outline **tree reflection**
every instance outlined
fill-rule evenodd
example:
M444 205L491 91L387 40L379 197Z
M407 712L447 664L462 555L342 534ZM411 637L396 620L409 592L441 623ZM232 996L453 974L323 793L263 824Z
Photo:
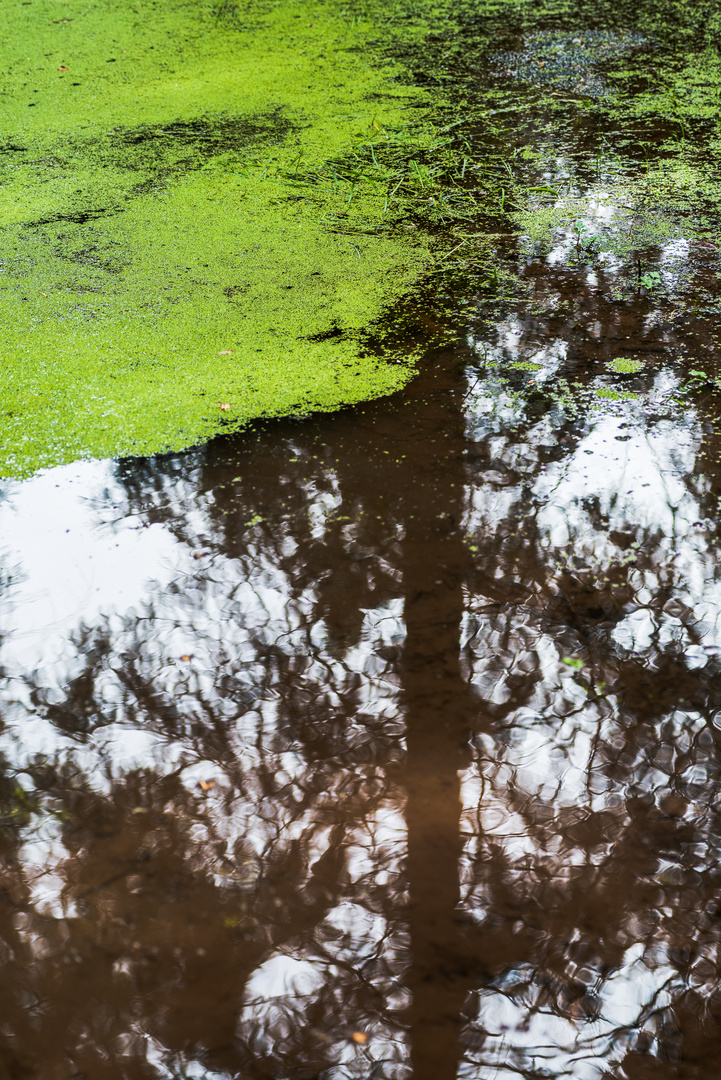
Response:
M75 631L72 648L36 667L4 655L1 939L4 969L0 1001L5 1042L0 1066L8 1076L384 1078L712 1076L718 1047L719 681L717 526L709 521L719 485L701 438L703 412L671 424L632 412L562 416L551 394L515 399L494 375L465 378L454 355L437 357L407 395L332 418L276 426L181 457L119 465L96 503L98 521L132 519L173 538L174 563L133 610L112 611ZM623 472L629 439L643 462L643 476ZM10 627L16 587L9 580L3 592Z

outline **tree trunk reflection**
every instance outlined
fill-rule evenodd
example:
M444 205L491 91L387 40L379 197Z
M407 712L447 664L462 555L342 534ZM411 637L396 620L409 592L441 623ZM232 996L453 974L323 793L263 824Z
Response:
M464 608L463 591L466 563L461 524L463 512L463 424L461 379L448 369L428 403L421 387L416 416L427 444L437 448L403 498L402 573L406 634L401 663L402 691L406 717L407 749L405 776L408 841L407 870L411 956L408 985L413 998L408 1013L413 1080L454 1080L458 1071L460 1051L458 1036L466 998L471 986L458 912L460 896L459 871L462 848L460 825L461 804L459 771L467 764L473 705L460 666L461 632Z

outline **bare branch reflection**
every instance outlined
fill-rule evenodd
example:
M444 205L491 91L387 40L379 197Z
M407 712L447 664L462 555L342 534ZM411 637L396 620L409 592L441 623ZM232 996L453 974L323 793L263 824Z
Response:
M424 1080L557 1077L696 1080L714 1077L721 1040L719 969L721 640L717 461L705 432L713 402L663 409L658 387L675 376L658 368L638 376L637 397L573 409L542 379L524 394L487 356L520 354L554 334L551 315L513 316L470 340L471 354L439 354L403 396L334 417L268 426L188 455L78 467L82 485L45 476L9 489L0 509L7 568L0 584L2 701L0 807L1 1070L10 1077L249 1078ZM26 493L50 501L55 482L67 485L39 558L22 526ZM601 328L588 350L619 335L625 317L584 286L577 293ZM570 338L544 358L561 381L574 364ZM59 567L54 552L71 526L76 531ZM659 339L656 328L636 330L649 349ZM569 288L547 272L545 290Z

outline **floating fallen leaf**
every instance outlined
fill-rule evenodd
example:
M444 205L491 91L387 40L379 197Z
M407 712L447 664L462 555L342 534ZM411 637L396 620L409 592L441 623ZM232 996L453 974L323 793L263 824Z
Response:
M138 815L145 814L149 812L147 808L141 806L137 806L132 809L131 813L134 815Z
M69 70L69 68L63 65L62 65L58 67L58 70L62 72L65 72Z
M192 658L192 654L182 654L179 659L183 662L189 662Z
M207 791L211 789L215 786L215 781L211 780L210 781L200 780L199 785L203 791Z
M222 350L217 354L220 355L230 355L234 352L233 351L232 349L228 349L226 350Z
M199 552L195 552L192 557L196 560L198 560L208 555L210 553L206 551L203 551Z
M357 1031L352 1033L352 1041L359 1045L365 1045L368 1040L368 1035L362 1032Z
M44 293L41 289L40 294L41 296L47 297L48 295L45 291Z
M226 411L230 410L230 404L228 403L218 403L218 406L221 411Z

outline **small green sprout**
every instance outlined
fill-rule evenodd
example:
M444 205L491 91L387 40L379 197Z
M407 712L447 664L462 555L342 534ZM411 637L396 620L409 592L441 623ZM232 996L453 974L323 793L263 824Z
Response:
M659 271L653 271L643 274L640 278L640 283L649 291L659 286L662 282L662 277Z
M601 238L597 235L592 233L589 228L583 220L578 219L571 228L575 238L577 251L589 252L595 243L599 242Z

